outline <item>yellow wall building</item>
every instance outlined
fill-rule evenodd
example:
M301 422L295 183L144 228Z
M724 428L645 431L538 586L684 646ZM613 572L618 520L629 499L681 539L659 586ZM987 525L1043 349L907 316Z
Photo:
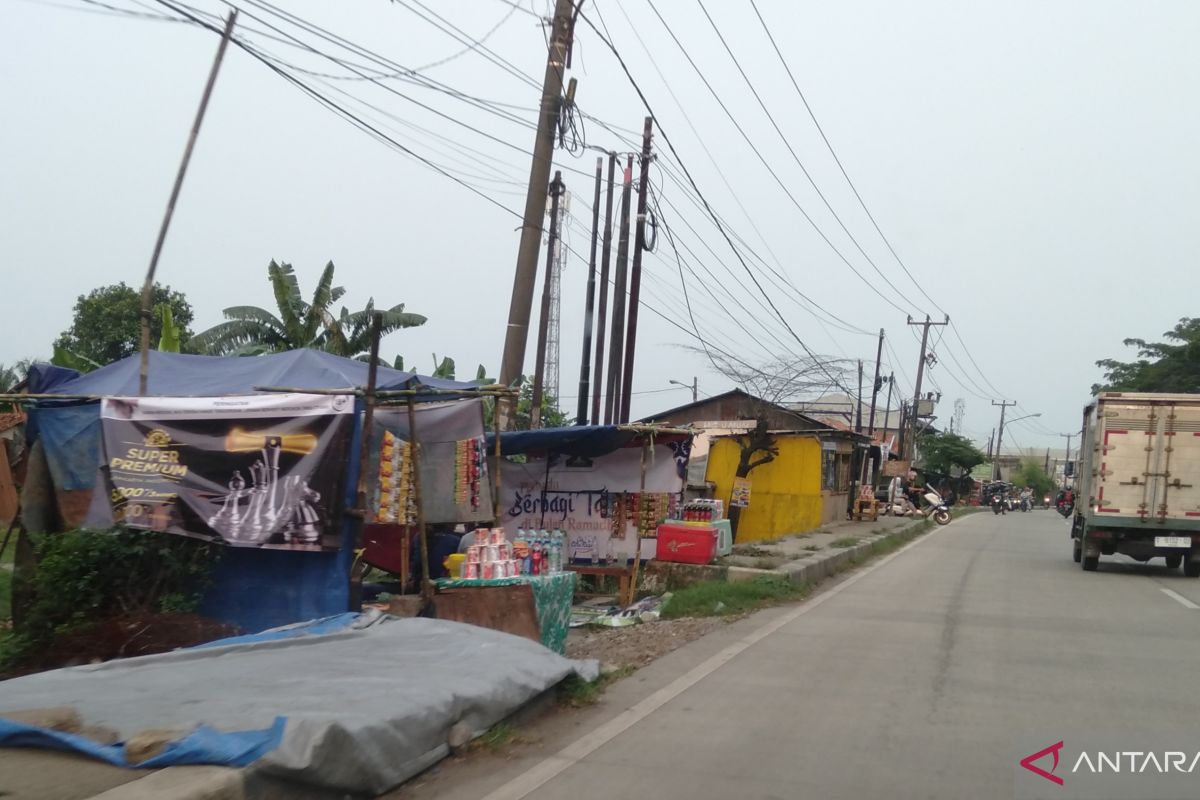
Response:
M742 511L737 532L738 543L775 539L782 536L812 531L822 525L845 517L854 444L850 439L805 433L771 433L779 452L774 460L756 468L750 473L751 495L749 506ZM715 485L715 496L728 504L741 452L737 437L731 436L713 439L707 466L706 480Z

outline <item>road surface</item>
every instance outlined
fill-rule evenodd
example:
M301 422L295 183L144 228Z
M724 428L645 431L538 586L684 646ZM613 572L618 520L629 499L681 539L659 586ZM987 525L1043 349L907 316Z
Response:
M708 798L1011 798L1064 790L1018 766L1021 757L1062 739L1077 743L1084 736L1150 736L1194 753L1200 748L1200 703L1195 685L1200 658L1200 581L1166 569L1161 559L1142 565L1121 557L1103 558L1098 573L1085 573L1071 559L1067 523L1052 511L996 516L982 512L957 521L802 604L765 611L681 649L612 688L602 710L555 716L527 731L541 741L507 758L478 758L417 780L389 797L452 800L609 800L626 797L684 800ZM1190 796L1200 796L1200 774L1196 774Z

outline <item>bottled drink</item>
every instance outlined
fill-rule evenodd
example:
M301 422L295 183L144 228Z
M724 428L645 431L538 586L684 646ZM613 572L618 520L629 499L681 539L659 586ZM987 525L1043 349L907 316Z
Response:
M543 570L543 556L541 538L535 535L531 541L531 567L530 574L536 576L542 574Z

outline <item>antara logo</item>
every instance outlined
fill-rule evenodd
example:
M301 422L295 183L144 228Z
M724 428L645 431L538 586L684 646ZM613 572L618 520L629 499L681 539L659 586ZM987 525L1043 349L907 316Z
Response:
M1111 773L1131 773L1140 774L1149 773L1166 774L1174 772L1192 774L1200 767L1200 751L1189 753L1181 751L1115 751L1111 752L1099 751L1093 752L1081 751L1070 770L1071 774L1082 773L1100 774ZM1020 766L1039 776L1062 786L1065 780L1054 773L1059 766L1060 754L1065 742L1060 741L1020 760ZM1036 763L1048 756L1053 758L1048 771Z
M1020 760L1020 766L1061 786L1065 783L1063 778L1053 774L1059 764L1059 753L1065 744L1062 740ZM1052 754L1053 762L1049 772L1033 763L1047 756Z

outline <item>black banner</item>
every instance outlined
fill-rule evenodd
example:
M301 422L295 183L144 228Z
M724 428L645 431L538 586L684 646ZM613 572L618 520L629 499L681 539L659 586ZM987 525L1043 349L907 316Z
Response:
M353 427L353 400L350 396L276 395L211 398L114 398L103 400L101 411L105 470L114 521L127 526L188 535L238 546L308 550L338 549L341 537L332 525L346 464L347 443Z

